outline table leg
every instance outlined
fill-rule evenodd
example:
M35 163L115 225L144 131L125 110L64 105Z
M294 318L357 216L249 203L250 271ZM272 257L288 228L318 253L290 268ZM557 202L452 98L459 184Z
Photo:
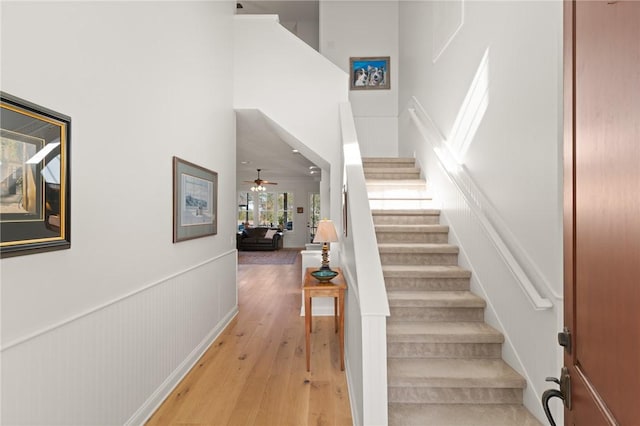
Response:
M310 372L310 344L311 322L311 297L305 294L305 334L306 356L306 363L307 371Z
M338 330L338 297L334 297L334 319L335 331L337 334Z
M338 298L339 308L339 334L340 356L341 370L344 371L344 290L341 290Z
M312 333L312 325L313 321L312 308L312 297L309 297L309 332ZM307 311L305 307L305 312Z

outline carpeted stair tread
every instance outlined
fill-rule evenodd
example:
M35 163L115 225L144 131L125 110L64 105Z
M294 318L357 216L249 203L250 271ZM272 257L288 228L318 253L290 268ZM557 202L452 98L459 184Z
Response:
M447 266L445 265L382 265L383 273L385 277L401 277L436 278L471 278L471 272L456 265Z
M424 343L428 342L443 343L504 343L504 336L500 332L485 323L479 322L389 322L387 325L387 342L416 342Z
M485 300L468 291L416 291L398 290L398 291L388 291L388 301L390 307L429 307L440 308L444 307L449 308L459 307L464 308L484 308L486 304Z
M450 253L457 254L459 250L458 246L449 244L435 243L378 243L379 252L381 253Z
M389 426L396 426L543 426L523 405L514 404L413 404L391 403L389 407Z
M400 233L404 232L427 233L445 233L449 231L449 227L445 225L427 224L418 224L414 225L408 224L393 225L389 224L378 224L374 226L376 232L395 232Z
M403 193L395 192L397 193L391 194L386 193L383 191L379 191L377 192L369 192L368 199L370 201L377 201L381 200L394 201L398 200L409 201L432 201L433 199L430 193L426 191L421 192L415 191Z
M419 174L420 171L421 170L412 165L408 165L400 164L396 167L385 167L380 165L370 164L363 164L363 168L365 176L369 173L399 174Z
M394 387L402 386L406 387L467 388L526 388L526 380L501 359L432 359L410 358L388 358L388 385Z
M426 188L426 181L423 179L394 179L374 178L370 178L365 180L367 188L372 187L374 188L380 186L388 186L395 189L406 187L412 188L415 187L422 189Z
M409 163L414 164L416 159L409 157L363 157L362 160L363 164L367 164L372 163L370 164L381 163Z
M433 216L433 215L438 216L440 215L440 209L429 209L419 208L411 209L405 208L407 209L396 209L392 210L380 209L372 209L371 211L374 216L378 215L379 216L389 215L390 216L399 216L403 215L410 216L420 216L424 215Z

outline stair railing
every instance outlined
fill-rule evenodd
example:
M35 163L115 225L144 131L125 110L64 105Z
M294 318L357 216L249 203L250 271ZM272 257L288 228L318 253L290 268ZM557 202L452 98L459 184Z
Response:
M373 221L370 209L360 150L350 103L341 103L340 114L343 148L344 179L343 194L343 224L344 232L341 250L341 264L349 285L347 297L347 313L345 314L347 342L347 364L349 387L354 424L359 425L386 425L388 417L387 400L386 318L389 314L389 308Z
M474 212L484 231L489 237L500 255L520 286L534 310L545 310L553 308L553 303L547 298L542 297L518 261L484 212L494 210L490 203L483 195L463 165L458 164L446 143L446 139L416 98L413 97L409 107L408 112L414 124L422 136L431 146L439 162L449 178L457 188L464 198L472 211ZM550 285L545 282L547 289L556 299L561 300L562 296L554 293Z

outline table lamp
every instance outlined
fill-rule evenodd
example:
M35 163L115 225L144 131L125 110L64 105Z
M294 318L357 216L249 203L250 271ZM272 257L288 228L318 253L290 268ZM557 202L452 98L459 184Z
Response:
M336 276L336 272L331 270L329 264L329 243L338 241L337 233L334 225L332 221L327 219L324 219L319 222L313 242L316 243L322 243L322 263L320 269L311 274L317 279L321 281L327 281Z

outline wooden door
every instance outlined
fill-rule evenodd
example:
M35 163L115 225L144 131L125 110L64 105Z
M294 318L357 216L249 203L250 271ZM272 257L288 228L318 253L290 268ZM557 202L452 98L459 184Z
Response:
M602 1L565 2L565 324L571 334L571 349L565 351L565 365L569 371L571 386L571 409L565 409L565 424L582 426L611 425L640 425L640 1Z

